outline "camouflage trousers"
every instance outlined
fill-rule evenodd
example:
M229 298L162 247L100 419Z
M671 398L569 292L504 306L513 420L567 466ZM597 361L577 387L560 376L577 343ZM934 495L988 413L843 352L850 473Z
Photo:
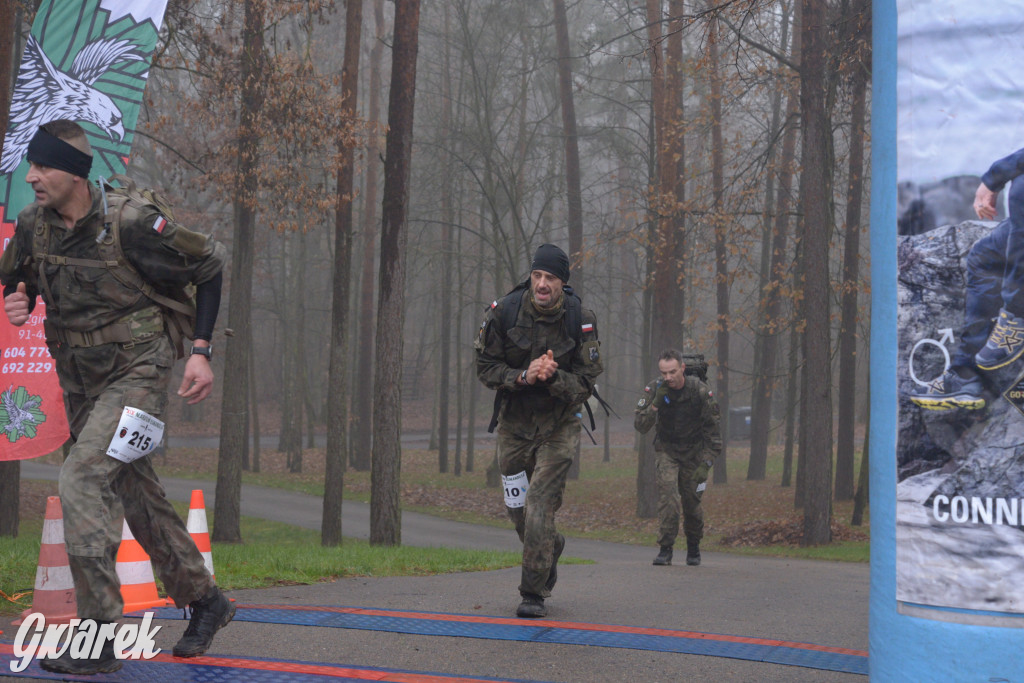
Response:
M499 466L502 476L511 476L526 471L529 484L524 507L505 507L523 544L523 554L520 593L549 597L551 592L546 586L554 559L554 553L564 547L565 538L555 530L555 512L561 507L567 474L579 442L580 422L574 419L560 425L549 435L528 438L498 429Z
M167 499L148 455L126 464L106 454L125 406L132 406L159 418L166 404L171 361L164 367L151 364L140 365L113 382L95 397L64 392L65 405L74 442L60 472L59 485L66 547L77 600L78 617L114 622L122 616L123 604L116 568L116 555L122 534L121 511L134 536L149 555L168 593L180 608L210 592L214 583L185 525ZM167 344L170 355L169 341L159 340L154 344Z
M692 453L674 453L663 451L656 452L657 485L659 498L658 505L659 529L658 546L673 546L679 531L680 516L682 515L684 534L688 540L699 541L703 538L704 518L701 502L703 490L697 491L698 484L691 479L700 459L700 449Z

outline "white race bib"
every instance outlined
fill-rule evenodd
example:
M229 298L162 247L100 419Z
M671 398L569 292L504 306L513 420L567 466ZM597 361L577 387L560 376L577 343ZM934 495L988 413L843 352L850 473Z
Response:
M504 491L504 498L506 506L510 508L520 508L525 506L526 500L526 496L529 486L526 470L511 476L502 475Z
M125 406L114 436L107 450L107 455L123 462L129 463L152 452L161 442L165 426L164 422L139 409Z

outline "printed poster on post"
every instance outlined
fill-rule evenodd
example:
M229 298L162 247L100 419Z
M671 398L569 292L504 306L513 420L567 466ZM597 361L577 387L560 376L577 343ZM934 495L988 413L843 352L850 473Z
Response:
M897 275L899 400L896 497L897 597L901 612L945 621L1019 626L1024 615L1024 461L1024 74L1019 67L1024 61L1024 0L979 4L963 0L898 0L898 173Z
M35 200L31 187L24 182L28 164L24 159L28 143L41 124L59 117L76 121L86 129L94 154L91 179L125 171L149 68L167 0L43 0L24 49L11 104L0 164L0 247L5 248L13 235L18 212ZM59 448L68 439L68 425L53 362L47 349L43 327L46 306L38 299L29 323L17 328L0 319L0 461L39 457Z

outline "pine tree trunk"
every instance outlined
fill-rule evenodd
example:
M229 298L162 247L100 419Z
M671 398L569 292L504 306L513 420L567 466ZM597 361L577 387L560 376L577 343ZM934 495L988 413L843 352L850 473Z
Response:
M850 40L854 45L861 46L862 56L855 65L851 77L851 97L852 101L848 187L839 344L838 421L835 489L835 498L839 501L850 500L854 494L854 435L856 419L856 400L857 336L860 253L861 209L863 194L863 170L867 71L870 67L870 2L857 2L849 20L859 23Z
M420 5L419 0L396 0L392 68L385 164L385 180L382 208L380 295L377 331L377 357L374 387L373 433L374 437L371 471L370 542L375 545L398 545L401 541L400 476L401 448L401 395L402 377L405 265L408 228L407 220Z
M342 506L348 432L348 369L349 347L348 338L353 228L352 199L354 195L355 160L353 144L339 141L338 183L336 192L335 255L333 273L331 335L324 493L322 510L321 541L322 546L335 546L342 543ZM341 80L343 98L339 115L344 119L355 120L358 95L358 78L362 28L362 0L347 0L345 21L346 31Z
M364 246L361 275L358 352L359 361L356 370L353 406L353 417L350 462L356 471L370 471L372 440L372 413L374 345L375 243L377 232L378 168L377 164L380 154L377 133L371 133L367 153L368 162L365 174L364 201L365 213L363 221ZM371 127L380 121L380 76L384 36L387 30L384 24L383 0L373 0L376 34L370 54L370 66L368 119Z
M232 389L224 392L212 540L219 542L240 542L241 453L247 438L248 370L252 331L251 320L255 225L258 182L256 171L259 159L259 149L256 125L263 102L262 84L264 80L263 4L261 0L245 0L241 64L242 91L239 129L238 182L234 205L234 239L229 300L229 327L234 330L234 336L228 337L223 385Z
M762 290L761 312L759 321L758 344L761 350L753 387L751 403L751 448L747 473L747 480L762 480L766 478L768 448L774 401L773 394L780 384L777 375L779 341L786 326L782 311L782 290L788 280L787 249L793 175L793 163L795 158L797 131L796 120L799 114L799 82L795 80L787 96L786 129L784 133L779 163L778 184L775 206L775 217L770 237L770 255L767 284ZM799 9L797 4L794 23L791 53L798 61L800 48ZM784 469L783 486L789 486L791 469ZM792 418L791 413L786 413L787 435ZM786 451L789 457L785 464L791 465L792 447Z
M728 482L727 463L730 411L729 369L730 327L730 282L727 243L729 236L729 225L724 214L724 169L722 127L722 85L719 71L717 18L712 14L708 37L708 47L711 88L711 121L712 189L713 205L711 213L714 231L716 274L717 346L717 366L716 397L721 413L722 451L713 468L713 483L724 483ZM715 4L714 0L710 0L712 11Z
M802 546L826 544L831 541L833 451L831 377L829 244L832 222L831 206L830 127L825 99L826 83L826 0L802 0L803 9L801 75L802 167L801 180L802 188L804 250L805 382L807 392L801 424L806 438L806 465L804 518Z
M17 537L19 532L20 514L20 459L10 461L0 461L0 537Z
M11 0L0 0L0 27L6 28L4 38L0 43L0 130L7 131L9 107L10 105L12 64L14 56L15 32L15 3ZM19 524L20 490L20 461L1 461L0 466L0 536L17 537Z

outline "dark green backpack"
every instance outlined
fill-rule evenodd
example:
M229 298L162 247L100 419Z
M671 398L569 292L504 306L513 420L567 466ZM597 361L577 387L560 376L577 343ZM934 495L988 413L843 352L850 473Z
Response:
M164 313L165 326L179 359L185 356L185 339L193 339L196 319L195 289L191 284L173 293L160 293L141 276L124 254L120 240L120 224L124 208L130 201L155 207L167 220L174 220L170 203L158 192L147 188L139 189L134 180L122 174L115 174L108 180L118 182L116 187L102 177L98 183L102 198L104 214L104 226L97 239L100 260L56 258L46 253L49 245L49 226L42 218L42 206L37 212L33 251L34 257L39 261L104 268L125 287L137 290L160 307ZM101 332L93 337L94 343L123 340L105 338ZM40 271L41 286L46 286L46 280Z
M122 174L115 174L108 180L117 182L119 186L114 186L102 177L99 181L105 209L104 234L109 231L116 249L118 258L133 275L127 279L121 279L122 283L140 290L146 296L164 309L166 326L178 359L186 356L185 340L194 339L196 319L195 288L191 284L177 291L167 294L158 292L138 274L125 257L120 245L119 234L121 216L125 205L132 200L140 204L153 206L168 220L173 220L173 210L169 201L157 191L149 188L138 188L134 180Z
M499 320L503 334L515 326L524 297L530 286L530 280L526 279L518 284L501 299L503 305ZM582 303L580 297L575 294L571 286L566 285L562 288L565 295L566 315L565 321L577 349L582 344ZM487 431L492 434L497 425L504 392L499 389L495 395L492 416ZM595 387L592 395L605 411L606 415L614 414L614 410L599 394ZM583 403L590 419L591 430L597 429L593 414L588 401ZM496 307L499 301L495 301L490 308ZM591 433L591 440L595 441Z

